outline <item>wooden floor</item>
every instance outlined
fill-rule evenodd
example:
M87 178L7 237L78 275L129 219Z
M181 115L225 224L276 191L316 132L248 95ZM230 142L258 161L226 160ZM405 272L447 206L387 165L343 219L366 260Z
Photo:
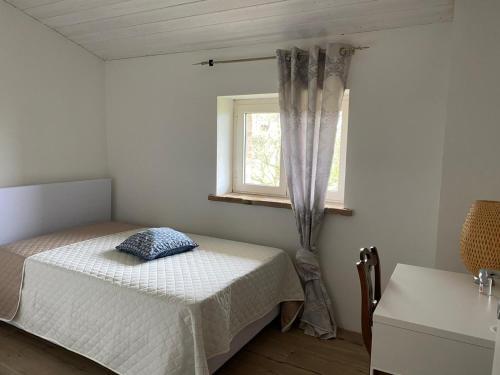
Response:
M360 335L344 331L339 333L338 339L325 341L306 336L298 329L282 334L274 323L267 327L219 370L216 375L246 375L250 374L301 375L319 374L340 375L368 374L369 358L363 346ZM34 374L39 375L94 374L115 374L85 358L15 328L5 323L0 323L0 375Z

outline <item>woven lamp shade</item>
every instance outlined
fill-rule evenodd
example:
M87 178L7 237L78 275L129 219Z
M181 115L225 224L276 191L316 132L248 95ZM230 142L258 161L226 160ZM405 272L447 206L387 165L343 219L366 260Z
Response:
M461 248L461 257L466 268L474 275L478 275L479 270L483 268L500 270L500 202L494 201L476 201L472 206L466 218L462 231L460 244Z

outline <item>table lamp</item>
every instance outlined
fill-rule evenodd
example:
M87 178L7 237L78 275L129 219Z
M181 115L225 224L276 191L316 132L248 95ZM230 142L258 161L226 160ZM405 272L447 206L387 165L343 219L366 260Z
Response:
M500 270L500 202L496 201L477 200L471 207L464 223L462 230L460 243L462 260L468 271L477 276L480 269Z

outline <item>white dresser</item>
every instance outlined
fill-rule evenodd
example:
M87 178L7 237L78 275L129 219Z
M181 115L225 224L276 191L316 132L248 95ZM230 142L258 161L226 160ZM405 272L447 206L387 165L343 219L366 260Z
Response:
M493 368L492 375L500 375L500 315L499 317L497 313L497 319L498 317L496 340L495 351L493 363Z
M470 275L408 265L398 264L374 313L371 364L371 369L399 375L491 375L496 335L491 328L497 324L496 313L498 298L480 295Z

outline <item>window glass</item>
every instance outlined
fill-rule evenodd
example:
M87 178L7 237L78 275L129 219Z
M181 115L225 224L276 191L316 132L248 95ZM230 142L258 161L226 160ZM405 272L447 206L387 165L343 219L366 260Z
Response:
M336 134L334 152L333 156L332 163L328 185L328 191L335 192L339 192L340 174L341 145L342 125L342 113L340 113L338 122L338 126Z
M281 142L280 116L279 113L244 113L245 136L244 159L244 183L247 184L276 187L280 185Z

